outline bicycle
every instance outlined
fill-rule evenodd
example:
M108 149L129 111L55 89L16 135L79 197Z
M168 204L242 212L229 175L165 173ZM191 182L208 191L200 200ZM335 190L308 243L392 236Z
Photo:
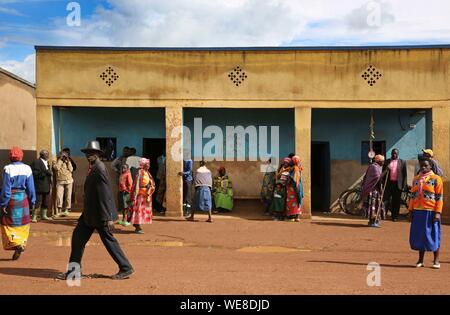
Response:
M359 206L361 202L361 196L362 190L361 183L358 184L358 185L353 188L345 190L339 197L339 205L342 210L347 214L353 215L357 215L362 216L364 212L364 210Z
M346 214L358 216L364 216L364 210L361 206L362 181L360 181L354 188L348 189L341 193L339 197L339 206ZM407 188L401 192L401 205L408 207L411 193L410 192L411 186L407 186Z

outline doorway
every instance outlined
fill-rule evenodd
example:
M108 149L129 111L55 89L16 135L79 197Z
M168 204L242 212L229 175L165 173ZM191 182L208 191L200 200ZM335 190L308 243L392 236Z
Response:
M330 177L330 170L331 166L330 157L330 146L329 142L312 142L311 153L311 191L312 211L326 212L329 211L330 203L331 186Z
M166 148L166 139L156 138L143 138L143 157L144 157L150 160L150 172L154 179L156 179L156 175L158 170L157 158L163 154L165 154Z
M152 197L152 201L155 209L160 212L162 211L162 207L156 200L157 195L157 191L159 187L159 180L157 179L158 165L157 161L159 157L163 154L165 155L166 149L166 139L156 138L143 138L143 157L144 157L150 160L150 172L155 182L157 190L153 193Z

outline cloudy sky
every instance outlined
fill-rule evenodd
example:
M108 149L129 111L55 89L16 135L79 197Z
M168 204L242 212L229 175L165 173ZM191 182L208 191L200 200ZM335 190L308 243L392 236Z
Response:
M432 44L450 44L450 1L446 0L256 0L80 0L76 1L54 0L0 0L0 66L34 83L35 61L34 45L112 46L161 47L301 46L383 45Z

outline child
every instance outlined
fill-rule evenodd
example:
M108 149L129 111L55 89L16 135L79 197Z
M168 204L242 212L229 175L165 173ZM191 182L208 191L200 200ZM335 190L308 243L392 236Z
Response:
M127 164L122 165L121 173L119 179L119 186L118 199L119 211L122 211L122 220L117 223L126 227L131 225L127 219L127 214L129 206L130 198L130 193L132 189L133 183L131 173Z
M273 219L277 221L283 220L285 209L285 205L286 193L285 188L281 182L277 181L274 192L272 202L271 200L270 211L271 211L273 215Z

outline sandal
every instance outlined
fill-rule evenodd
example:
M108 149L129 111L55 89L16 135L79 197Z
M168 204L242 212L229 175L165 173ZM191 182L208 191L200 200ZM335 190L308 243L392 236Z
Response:
M21 254L24 250L23 248L19 247L20 248L16 248L14 253L12 257L12 260L18 260L20 258Z

